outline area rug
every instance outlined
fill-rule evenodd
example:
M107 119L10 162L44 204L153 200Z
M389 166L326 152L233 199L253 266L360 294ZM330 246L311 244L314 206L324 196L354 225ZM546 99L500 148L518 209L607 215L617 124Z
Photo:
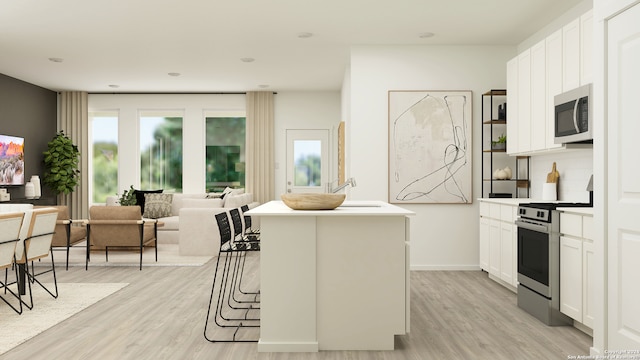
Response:
M5 303L0 301L0 355L81 311L116 292L129 284L126 283L58 283L59 298L55 299L38 286L33 288L33 296L34 306L33 310L24 308L22 315L18 315ZM17 299L9 297L9 300L17 301Z
M171 244L161 243L158 247L158 262L155 261L155 252L154 248L145 248L143 252L143 267L156 266L202 266L214 257L212 256L181 256L179 253L179 244ZM109 262L106 261L104 251L92 251L89 264L89 267L102 266L124 266L139 267L140 256L138 250L130 250L110 249L109 254ZM70 267L85 266L86 249L84 247L84 243L79 246L71 247L69 265ZM56 264L56 268L64 267L66 262L66 249L64 250L54 250L54 260ZM42 265L50 266L50 259L49 257L42 260Z

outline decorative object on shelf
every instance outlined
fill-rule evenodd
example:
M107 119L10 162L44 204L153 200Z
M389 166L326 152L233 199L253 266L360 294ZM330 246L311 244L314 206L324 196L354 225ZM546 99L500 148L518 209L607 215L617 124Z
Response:
M38 175L33 175L30 180L34 187L34 197L35 199L39 199L41 196L41 186L40 179Z
M511 179L512 177L512 169L508 166L506 166L503 170L505 171L506 175L506 179Z
M506 113L507 105L508 104L504 103L498 106L498 120L506 120Z
M491 149L494 150L506 150L506 140L507 142L506 134L505 136L504 133L497 139L499 140L491 141Z
M78 170L80 153L76 145L74 145L71 139L65 135L63 131L59 131L48 144L48 150L43 152L45 169L43 179L43 183L49 187L56 194L68 194L74 191L78 185L80 171Z
M282 194L281 197L285 205L295 210L332 210L341 205L345 201L346 194L323 193L289 193L287 194Z
M398 204L413 203L452 203L465 204L472 203L472 91L388 91L389 151L389 202Z
M0 188L0 202L10 201L10 195L5 188Z
M511 168L507 166L503 169L496 169L493 174L494 179L503 180L510 180L512 177L512 173Z
M34 184L30 182L27 182L25 185L25 198L28 199L34 199L35 195Z

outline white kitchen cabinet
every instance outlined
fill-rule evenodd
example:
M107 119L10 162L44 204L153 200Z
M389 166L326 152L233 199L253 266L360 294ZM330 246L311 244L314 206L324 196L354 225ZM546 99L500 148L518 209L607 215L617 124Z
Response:
M555 120L554 97L562 92L562 30L558 30L545 39L546 51L545 50L546 62L546 109L546 133L545 137L546 145L546 149L556 149L561 147L561 144L554 144L555 133L554 132Z
M562 30L563 36L563 91L571 90L580 86L580 57L581 53L580 48L580 18L578 18L565 25Z
M507 63L507 102L509 106L507 130L507 151L510 155L524 155L562 149L563 145L554 143L554 97L564 92L592 82L593 44L593 15L590 11L575 19L530 48L523 51Z
M543 40L531 48L531 65L530 69L531 89L531 103L530 110L531 114L530 125L530 151L540 151L546 148L547 105L546 92L546 50L545 41Z
M480 218L479 241L479 248L480 256L479 254L480 262L480 268L485 271L489 272L490 237L489 218L481 216Z
M531 127L531 51L532 50L528 49L519 54L518 59L518 106L517 110L518 124L517 140L518 144L518 152L529 152L531 149L531 135L530 133ZM508 137L507 142L510 141Z
M594 321L593 312L594 308L593 301L594 297L593 288L594 250L593 245L593 217L589 215L567 213L563 212L560 216L560 296L560 311L591 329Z
M480 267L490 274L490 278L515 291L517 284L517 229L514 223L516 217L517 203L512 202L513 199L507 199L508 203L501 203L496 202L480 201L480 217L479 221L480 225Z
M580 60L580 81L581 85L592 83L593 75L593 35L594 31L593 16L593 11L591 10L580 17L580 53L581 51Z
M582 239L561 236L560 241L560 308L561 312L582 323L582 318L583 306L582 301L583 297L582 290Z
M595 267L594 262L594 246L592 241L585 241L583 243L583 257L583 287L582 302L583 300L582 308L583 312L582 317L582 323L592 329L594 325L594 301L595 297L594 288L594 276L593 272Z
M500 221L500 278L508 284L513 285L515 284L516 273L517 269L514 268L514 251L515 247L514 224L503 221Z
M518 102L518 57L516 57L507 62L507 102L508 106L507 117L507 153L511 155L519 152L518 134L519 120L518 115L519 111ZM510 142L509 139L513 139Z

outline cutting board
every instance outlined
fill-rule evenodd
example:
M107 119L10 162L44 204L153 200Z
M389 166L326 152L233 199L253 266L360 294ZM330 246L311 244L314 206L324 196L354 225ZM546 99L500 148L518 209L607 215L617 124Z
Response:
M554 162L552 166L552 169L550 173L548 173L546 182L549 183L558 183L559 175L559 173L556 168L556 163Z

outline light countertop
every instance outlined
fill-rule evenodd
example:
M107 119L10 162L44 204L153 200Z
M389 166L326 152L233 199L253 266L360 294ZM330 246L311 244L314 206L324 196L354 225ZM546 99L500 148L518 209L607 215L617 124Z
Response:
M271 201L248 211L246 214L254 216L360 216L364 215L371 216L387 216L414 215L415 213L406 209L381 201L351 201L347 200L340 206L332 210L294 210L285 205L282 201Z
M558 210L567 213L573 213L583 215L593 215L593 208L591 207L560 207L556 209Z

